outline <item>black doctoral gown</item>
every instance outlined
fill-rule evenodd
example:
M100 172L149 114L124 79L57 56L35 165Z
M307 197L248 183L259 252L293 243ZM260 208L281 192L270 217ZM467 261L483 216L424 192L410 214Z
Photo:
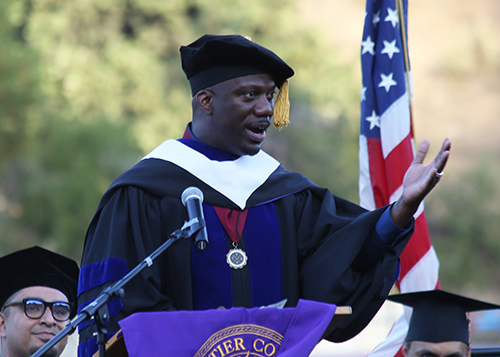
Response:
M153 264L126 285L124 298L113 300L109 305L112 318L109 328L110 335L119 329L117 322L130 314L140 311L185 310L238 306L250 307L273 303L286 298L288 306L294 306L300 298L352 307L353 314L343 325L328 336L329 340L339 342L352 338L368 324L385 300L398 274L398 259L411 235L411 231L396 244L369 271L357 271L352 265L386 207L370 212L315 185L302 175L286 170L264 152L237 162L221 166L178 141L169 140L117 179L105 194L88 229L84 249L79 286L79 301L80 309L96 298L103 287L122 277L156 249L187 220L187 212L180 199L182 192L191 185L200 188L204 195L204 209L210 244L206 251L197 252L188 239L181 240L156 259ZM224 260L225 256L210 249L229 250L232 244L214 211L222 209L237 214L247 210L248 217L238 246L248 252L248 264L242 270L231 269ZM91 325L81 324L79 356L91 355L95 350ZM269 243L273 236L278 236L277 242ZM235 186L226 191L227 184Z

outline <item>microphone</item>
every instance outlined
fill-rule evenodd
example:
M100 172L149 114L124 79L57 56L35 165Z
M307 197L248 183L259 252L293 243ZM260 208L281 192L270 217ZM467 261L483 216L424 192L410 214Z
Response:
M198 221L199 226L203 226L196 234L193 241L197 249L201 251L206 249L208 245L208 239L204 216L202 207L202 203L204 198L202 191L196 187L192 186L185 189L182 194L181 197L182 204L187 208L189 221L190 221L196 218Z

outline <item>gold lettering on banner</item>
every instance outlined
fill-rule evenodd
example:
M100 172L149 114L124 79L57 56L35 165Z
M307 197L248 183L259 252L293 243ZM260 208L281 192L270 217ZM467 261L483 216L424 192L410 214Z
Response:
M283 336L275 331L261 326L250 324L244 325L235 325L216 332L211 336L207 340L194 356L195 357L271 357L276 354L283 340Z
M225 350L226 354L234 352L234 348L232 344L233 341L229 340L230 341L225 341L222 343L225 348Z
M234 339L235 343L235 347L236 351L245 350L245 348L243 344L243 341L245 341L241 338L236 338Z
M269 343L265 345L264 352L266 356L273 356L276 352L276 348L273 344Z
M271 343L267 343L266 345L265 341L258 339L257 338L254 342L253 346L255 351L257 352L264 353L267 357L273 356L276 352L276 347Z
M256 339L254 342L253 348L254 346L255 351L260 352L262 352L264 343L265 342L259 339ZM258 344L259 344L262 343L262 347L259 347Z
M221 357L223 357L227 354L223 354L225 353L223 352L221 347L219 344L217 347L217 350L219 350Z

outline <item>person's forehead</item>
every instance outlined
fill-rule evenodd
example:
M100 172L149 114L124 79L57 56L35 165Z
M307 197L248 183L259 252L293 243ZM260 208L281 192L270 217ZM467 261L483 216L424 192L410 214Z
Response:
M255 75L250 75L239 77L234 78L220 83L214 86L214 88L218 87L222 88L233 89L243 87L263 87L267 88L272 89L276 87L275 83L272 77L268 74L253 74Z
M13 294L9 300L12 301L16 301L28 298L40 299L48 302L59 301L63 301L67 302L68 298L60 291L56 289L48 287L40 286L34 286L30 287L27 287L20 290Z
M420 355L431 352L437 356L451 356L456 357L467 356L468 347L465 343L458 341L451 341L436 343L427 342L419 341L412 341L410 347L410 356L420 356Z

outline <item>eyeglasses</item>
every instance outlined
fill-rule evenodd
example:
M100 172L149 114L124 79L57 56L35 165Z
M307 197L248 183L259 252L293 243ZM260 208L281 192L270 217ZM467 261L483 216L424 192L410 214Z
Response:
M13 302L5 305L2 311L8 307L17 305L24 304L24 309L25 315L29 318L33 319L37 319L41 318L44 314L48 305L50 309L54 320L63 322L69 319L71 314L72 309L74 304L67 302L46 302L41 300L35 299L24 299L22 300Z

